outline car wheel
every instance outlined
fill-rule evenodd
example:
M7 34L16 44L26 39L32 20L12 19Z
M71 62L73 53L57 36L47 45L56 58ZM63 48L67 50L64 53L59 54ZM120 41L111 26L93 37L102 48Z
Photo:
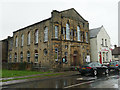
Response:
M106 68L105 74L108 74L109 72L108 68L107 70Z
M97 74L97 70L94 70L93 73L94 76L98 75Z

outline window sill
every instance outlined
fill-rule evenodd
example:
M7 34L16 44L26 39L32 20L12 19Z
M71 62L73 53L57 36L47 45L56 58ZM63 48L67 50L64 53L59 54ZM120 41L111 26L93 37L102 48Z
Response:
M49 41L44 41L44 43L47 43Z
M36 45L38 45L38 43L33 44Z
M29 46L30 46L30 44L26 45Z

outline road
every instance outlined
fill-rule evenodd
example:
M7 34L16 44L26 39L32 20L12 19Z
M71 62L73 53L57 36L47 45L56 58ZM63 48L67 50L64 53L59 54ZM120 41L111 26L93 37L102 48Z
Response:
M30 82L17 84L6 86L2 87L5 88L119 88L120 90L120 73L111 73L108 75L100 75L96 77L88 76L82 76L79 74L71 76L58 78L43 80L34 81Z

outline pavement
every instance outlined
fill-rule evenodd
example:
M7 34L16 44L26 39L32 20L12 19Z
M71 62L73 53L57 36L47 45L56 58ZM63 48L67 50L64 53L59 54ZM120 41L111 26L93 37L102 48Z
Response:
M34 75L22 76L14 77L4 78L0 78L0 80L9 80L11 81L2 82L2 84L0 81L0 86L5 86L19 83L28 82L38 80L50 79L55 78L68 76L73 75L79 74L79 72L77 71L67 71L65 72L57 72L53 73L39 74ZM11 79L16 79L30 77L34 77L35 76L39 76L41 77L27 79L14 80L10 80ZM61 75L54 75L52 76L52 74L57 74L58 73L64 73ZM50 74L51 76L49 76ZM47 75L48 75L48 76L47 77Z

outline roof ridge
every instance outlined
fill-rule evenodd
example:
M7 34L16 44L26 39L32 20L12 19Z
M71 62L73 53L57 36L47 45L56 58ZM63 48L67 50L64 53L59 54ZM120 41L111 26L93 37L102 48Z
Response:
M101 27L90 29L91 30L101 29L103 26L103 24Z

